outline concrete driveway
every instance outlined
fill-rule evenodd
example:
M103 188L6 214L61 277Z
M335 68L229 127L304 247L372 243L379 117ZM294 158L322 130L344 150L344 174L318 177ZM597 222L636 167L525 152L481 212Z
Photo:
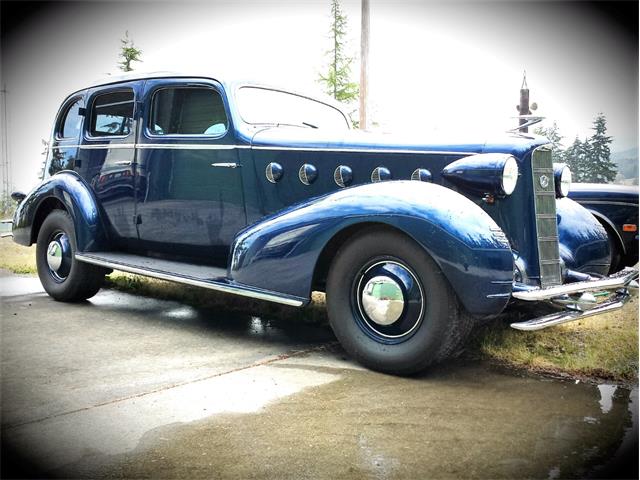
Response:
M460 478L609 476L627 462L635 441L637 455L637 392L611 386L594 386L520 376L485 365L457 360L414 378L398 378L364 370L347 359L327 327L213 311L106 290L82 304L60 304L44 295L37 278L0 273L2 355L2 477L23 476L95 477L274 478Z

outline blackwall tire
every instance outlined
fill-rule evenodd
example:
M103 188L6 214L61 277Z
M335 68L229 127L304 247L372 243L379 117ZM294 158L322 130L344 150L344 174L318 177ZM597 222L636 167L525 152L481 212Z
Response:
M39 231L36 246L36 261L39 278L46 292L55 300L67 302L73 302L85 300L95 295L99 290L103 283L106 271L102 268L75 260L76 244L75 232L72 220L68 213L62 210L54 210L46 217Z
M442 271L427 253L410 238L398 232L388 229L372 228L362 232L348 241L337 253L332 263L327 280L327 305L330 323L338 339L347 352L356 360L369 368L386 373L406 375L418 372L457 353L473 325L473 320L463 309Z

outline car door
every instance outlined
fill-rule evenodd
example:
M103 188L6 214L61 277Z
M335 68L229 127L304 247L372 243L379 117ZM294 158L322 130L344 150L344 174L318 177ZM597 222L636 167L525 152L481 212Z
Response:
M80 148L81 165L83 176L92 187L104 213L114 245L124 249L130 248L137 240L137 232L135 222L135 133L137 125L136 101L139 95L140 82L130 82L93 89L88 92L87 107L83 139Z
M246 223L239 160L227 105L221 85L211 80L199 79L163 79L149 81L145 84L143 123L138 143L137 196L138 230L141 243L145 249L177 256L197 257L214 264L225 264L229 246L234 236Z

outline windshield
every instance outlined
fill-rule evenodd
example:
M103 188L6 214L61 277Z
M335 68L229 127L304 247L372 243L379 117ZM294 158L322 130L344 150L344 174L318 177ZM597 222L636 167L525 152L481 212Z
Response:
M257 87L243 87L238 90L238 108L243 121L250 124L290 125L311 128L348 130L349 126L347 119L338 109L324 103L305 97L281 91Z

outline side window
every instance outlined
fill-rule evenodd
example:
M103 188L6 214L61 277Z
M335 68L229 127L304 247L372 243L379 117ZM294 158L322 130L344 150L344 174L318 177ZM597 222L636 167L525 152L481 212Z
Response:
M90 136L125 136L131 133L133 122L134 100L134 94L132 90L125 90L99 95L94 99L90 122Z
M78 99L66 109L63 120L61 121L58 135L61 138L77 138L81 128L82 122L82 116L78 114L83 102L82 99Z
M227 130L227 120L222 99L219 93L215 89L204 87L176 87L157 90L153 96L150 122L148 128L152 135L205 135L219 136L224 134Z

